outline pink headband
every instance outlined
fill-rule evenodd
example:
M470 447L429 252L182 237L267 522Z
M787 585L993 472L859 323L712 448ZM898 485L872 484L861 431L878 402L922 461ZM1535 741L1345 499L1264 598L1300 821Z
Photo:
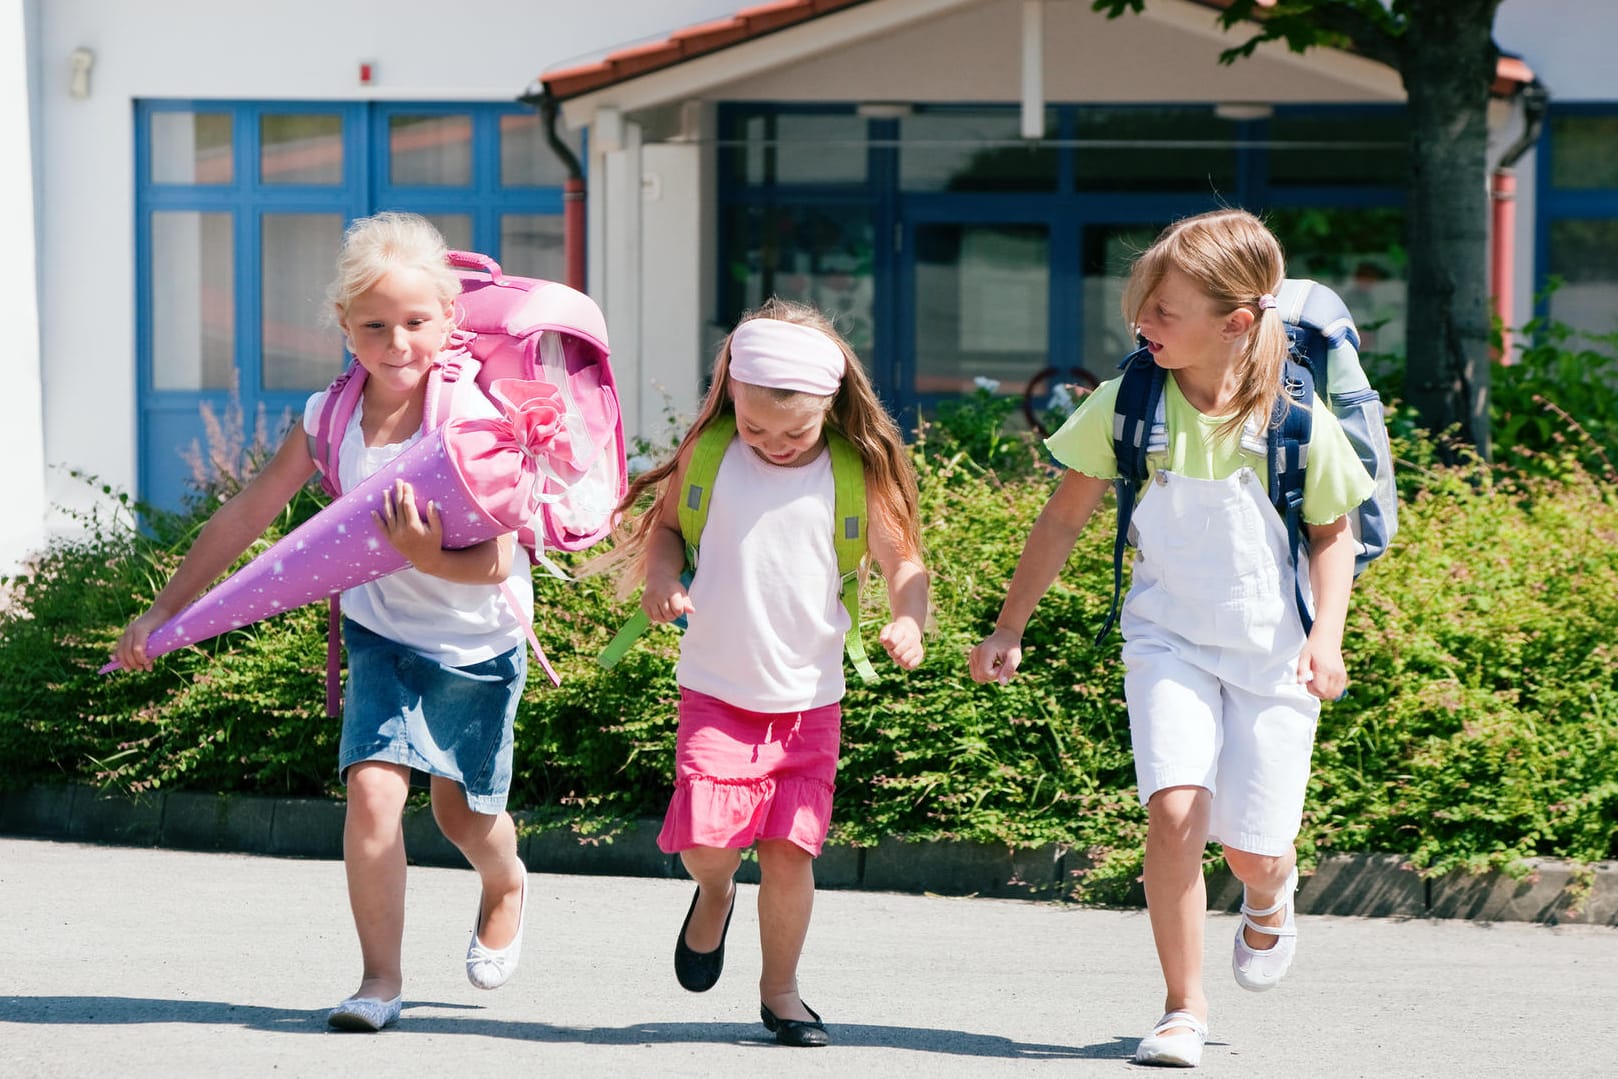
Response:
M846 363L842 349L826 334L809 326L766 318L755 318L742 323L731 334L729 371L732 378L753 385L827 396L835 395L841 383Z

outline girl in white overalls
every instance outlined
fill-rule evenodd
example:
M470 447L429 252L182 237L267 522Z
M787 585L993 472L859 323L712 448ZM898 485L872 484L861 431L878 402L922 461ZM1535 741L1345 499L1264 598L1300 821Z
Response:
M1338 698L1348 681L1340 647L1355 558L1346 514L1371 494L1373 484L1330 411L1315 399L1302 509L1309 539L1307 574L1314 611L1313 630L1305 637L1294 594L1294 574L1283 523L1268 499L1263 427L1287 407L1279 387L1288 340L1273 298L1284 276L1281 247L1261 222L1243 210L1219 210L1172 224L1135 263L1126 288L1123 313L1169 376L1164 383L1167 447L1147 456L1153 479L1144 486L1133 518L1138 552L1123 613L1125 681L1140 798L1149 811L1144 876L1151 926L1166 985L1164 1015L1136 1050L1136 1062L1195 1067L1207 1036L1207 1005L1201 977L1206 897L1201 863L1206 842L1219 842L1232 872L1244 883L1243 915L1232 947L1235 981L1257 992L1274 987L1291 963L1295 943L1296 835L1300 825L1319 701ZM1117 473L1112 431L1117 379L1096 389L1046 445L1068 470L1030 533L993 633L971 652L974 680L1007 682L1019 668L1023 628Z

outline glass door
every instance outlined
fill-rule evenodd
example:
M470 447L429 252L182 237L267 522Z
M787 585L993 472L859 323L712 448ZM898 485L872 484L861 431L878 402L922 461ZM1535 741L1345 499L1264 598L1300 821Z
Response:
M1052 228L1044 221L1004 221L919 220L902 224L894 384L888 388L904 420L912 420L941 401L986 388L998 395L1021 395L1034 375L1049 365L1052 343Z

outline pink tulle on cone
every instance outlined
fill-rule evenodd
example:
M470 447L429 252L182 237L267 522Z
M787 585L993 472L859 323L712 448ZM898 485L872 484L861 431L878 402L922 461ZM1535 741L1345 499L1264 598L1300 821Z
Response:
M559 395L550 383L510 379L497 381L492 389L505 414L499 418L451 419L338 499L152 633L145 645L149 659L355 587L404 568L408 561L389 543L371 516L382 509L383 498L400 478L412 483L418 511L426 520L428 501L437 505L446 550L468 547L519 529L535 516L549 484L559 482L548 461L568 456ZM100 670L104 673L121 667L115 659Z

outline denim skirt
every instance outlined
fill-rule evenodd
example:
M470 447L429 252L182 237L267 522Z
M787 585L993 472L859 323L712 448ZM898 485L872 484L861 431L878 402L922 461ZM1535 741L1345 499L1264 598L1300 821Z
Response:
M521 645L480 663L462 667L447 666L346 619L342 622L348 669L339 757L339 775L346 780L347 768L362 761L381 761L406 766L416 773L447 778L461 786L471 811L492 815L504 810L511 784L514 719L526 680L527 654Z

